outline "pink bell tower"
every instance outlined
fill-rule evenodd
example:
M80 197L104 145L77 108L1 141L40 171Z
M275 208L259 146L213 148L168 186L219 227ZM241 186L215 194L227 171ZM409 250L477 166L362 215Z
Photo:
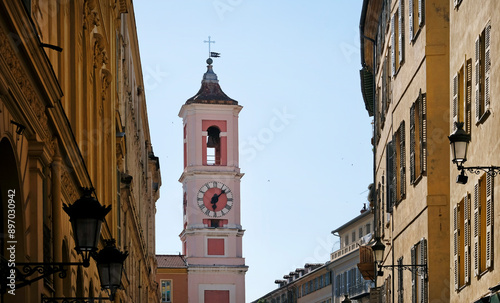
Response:
M195 96L187 100L180 110L179 115L183 120L184 170L179 180L183 185L183 207L184 211L183 230L180 235L188 267L188 303L245 303L245 274L248 268L242 254L242 238L244 233L240 220L240 181L243 175L239 169L238 132L238 115L242 108L236 101L228 97L220 88L216 74L212 70L213 61L210 57L207 61L207 71L203 76L201 87Z

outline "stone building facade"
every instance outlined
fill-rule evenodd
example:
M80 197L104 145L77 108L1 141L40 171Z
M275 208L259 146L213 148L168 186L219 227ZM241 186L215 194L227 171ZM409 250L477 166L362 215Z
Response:
M499 212L493 200L498 193L498 181L490 167L500 164L498 145L500 140L499 121L494 115L499 106L495 98L500 87L495 77L499 66L495 59L499 49L498 18L499 2L493 1L371 0L364 0L361 16L362 90L367 110L374 118L375 175L376 189L374 198L376 234L386 246L383 263L383 276L377 276L373 302L498 302L499 281L495 245L499 239L496 226ZM456 122L463 123L463 129L471 138L465 167L487 167L484 169L461 169L452 163L448 136L459 128ZM427 265L406 270L403 265Z
M383 276L376 276L376 284L385 302L432 302L448 296L450 252L450 167L449 144L447 136L450 132L448 113L450 108L449 75L449 21L450 1L426 0L365 0L363 4L360 23L362 71L362 90L367 109L374 118L374 179L375 237L380 237L386 249L381 265L388 266L381 269ZM427 270L406 270L400 265L412 265L414 269L421 264L427 264Z
M98 248L103 249L104 240L115 239L119 251L128 251L129 255L124 264L122 279L123 290L117 291L114 302L158 302L158 286L154 278L156 270L154 220L155 206L161 182L158 158L154 155L150 138L133 6L131 0L115 1L84 0L70 1L0 1L0 185L2 209L1 234L5 236L10 228L5 220L10 206L15 204L16 263L80 262L81 258L76 252L73 232L68 216L62 209L63 204L72 205L82 194L82 187L94 188L94 197L103 205L112 207L103 224ZM69 265L65 278L51 275L16 290L15 298L2 287L1 302L41 302L42 298L96 297L108 297L107 293L101 290L96 264L92 259L89 267ZM1 237L2 258L10 258L6 238Z

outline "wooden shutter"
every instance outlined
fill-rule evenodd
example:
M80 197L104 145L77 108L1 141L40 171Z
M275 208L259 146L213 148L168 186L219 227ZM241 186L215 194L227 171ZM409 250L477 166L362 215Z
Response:
M427 279L426 272L420 272L423 273L419 276L420 282L420 302L423 303L427 303L428 301L428 296ZM419 265L427 264L427 240L423 238L420 242L420 260Z
M452 108L453 126L453 130L456 130L456 127L455 122L458 122L458 110L459 90L458 88L459 84L459 76L457 72L454 76L453 81L453 101Z
M490 42L491 24L489 22L485 29L484 34L484 45L485 49L484 54L484 108L485 113L489 109L490 105L490 76L491 64L490 47L491 43Z
M488 172L486 175L486 222L486 267L489 268L492 266L493 252L492 244L493 240L493 181L493 177Z
M425 6L425 1L423 0L418 0L418 23L419 27L422 27L425 19L424 17L425 13L424 14L425 10L424 4Z
M411 106L410 111L410 185L411 183L412 185L415 180L416 176L415 161L415 108L416 103L415 103Z
M397 146L396 145L396 137L397 136L393 135L392 146L393 154L392 159L393 166L392 164L393 172L393 181L392 179L393 187L393 192L392 194L394 198L393 201L393 205L396 205L398 200L397 191L398 182L397 175L398 177L397 170L398 169L397 162L397 151L399 147Z
M396 49L395 38L395 21L394 14L391 18L391 69L392 67L391 74L393 76L395 76L396 68L396 62L395 53Z
M398 31L399 37L399 62L400 66L403 63L404 59L404 8L404 0L400 0L399 3L399 15L398 13L399 21L399 33Z
M404 292L403 281L403 267L400 265L403 265L403 257L399 257L401 258L398 258L397 263L399 265L398 270L398 303L403 303Z
M387 207L386 205L387 212L392 213L394 201L394 196L393 192L394 190L393 183L394 179L393 156L394 156L393 149L393 142L395 141L392 141L387 144L386 154L387 176L387 195L386 199ZM380 215L384 216L384 213Z
M475 42L475 112L476 122L478 122L481 116L481 93L480 88L481 76L480 59L481 48L480 37L478 37Z
M409 40L412 41L414 36L414 26L413 19L414 21L413 14L414 14L413 9L413 1L418 1L416 0L409 0Z
M465 76L465 116L464 114L465 120L465 126L464 130L469 134L471 134L471 120L472 122L471 114L472 92L472 59L468 59L467 61L466 59L465 69L466 67Z
M387 70L386 66L387 62L385 59L382 65L382 89L381 87L382 95L381 101L382 105L382 120L385 121L385 114L387 110L388 100L387 99Z
M415 302L417 302L417 272L418 272L416 267L412 267L411 274L412 297L412 303ZM415 265L417 264L416 247L414 246L412 246L411 251L411 265Z
M479 183L476 183L474 187L474 275L477 276L479 275L480 259L480 243L479 239L480 235L480 194Z
M459 244L458 218L459 218L458 209L458 205L453 207L453 213L453 244L454 266L454 278L455 290L459 290L459 275L460 271L459 264L459 256L458 252Z
M405 182L406 178L405 173L406 172L405 167L405 123L406 122L402 121L400 127L399 133L400 139L400 197L402 200L405 196L406 183Z
M426 129L427 131L426 114L426 94L423 94L420 90L419 97L419 124L420 122L419 129L420 151L420 175L423 175L426 171L426 152L427 134Z
M464 283L466 284L470 283L470 202L471 204L470 198L470 194L467 194L464 198L464 208L463 206L464 214L464 255L463 259L464 269Z

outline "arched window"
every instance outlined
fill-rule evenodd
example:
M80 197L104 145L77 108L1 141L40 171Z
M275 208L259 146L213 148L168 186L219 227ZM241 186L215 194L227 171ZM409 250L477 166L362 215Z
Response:
M220 165L221 155L221 147L220 132L221 132L219 128L215 126L212 126L207 129L207 165Z

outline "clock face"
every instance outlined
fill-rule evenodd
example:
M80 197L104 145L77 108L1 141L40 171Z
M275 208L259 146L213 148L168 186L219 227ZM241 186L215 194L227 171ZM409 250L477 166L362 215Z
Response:
M197 195L197 202L200 209L204 214L210 217L221 217L227 214L231 209L233 205L233 195L229 187L222 183L217 181L210 181L201 187Z

